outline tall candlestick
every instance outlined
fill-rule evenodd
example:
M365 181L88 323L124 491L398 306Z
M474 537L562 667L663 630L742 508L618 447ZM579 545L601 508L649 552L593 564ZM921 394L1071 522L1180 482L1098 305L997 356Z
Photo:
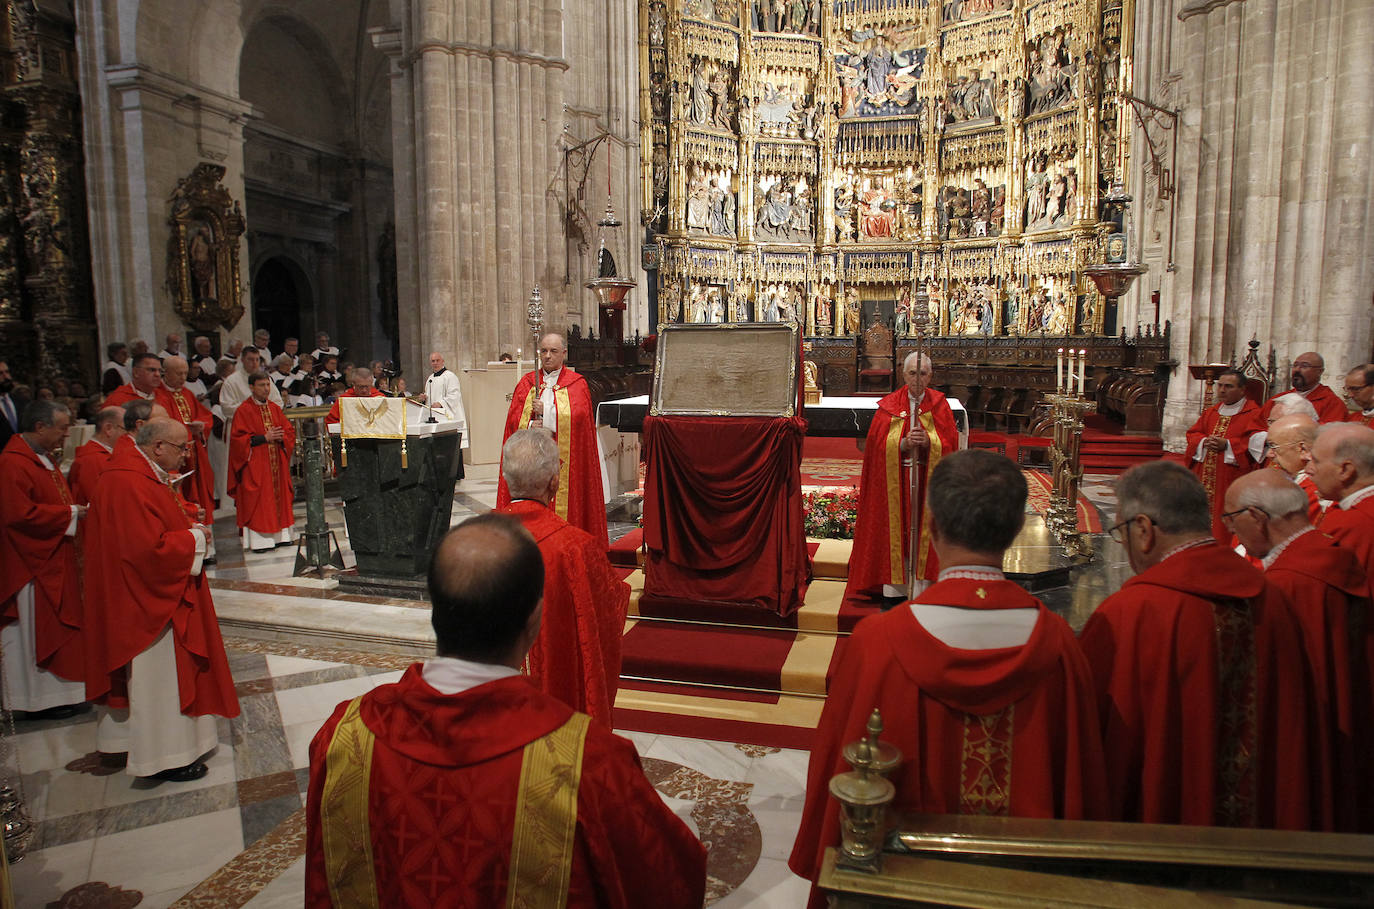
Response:
M1062 394L1063 390L1064 348L1061 347L1057 349L1056 376L1056 392Z
M1078 396L1082 397L1084 393L1084 386L1086 370L1086 350L1079 350Z

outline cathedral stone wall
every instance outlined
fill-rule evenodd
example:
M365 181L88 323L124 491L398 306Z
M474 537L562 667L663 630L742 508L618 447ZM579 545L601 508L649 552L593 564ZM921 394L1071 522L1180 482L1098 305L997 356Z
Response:
M1327 359L1326 383L1339 390L1343 371L1370 358L1374 255L1370 200L1374 195L1374 98L1368 76L1374 69L1374 4L1356 0L1173 0L1140 5L1137 15L1135 93L1180 114L1175 137L1159 117L1147 127L1164 167L1173 171L1174 196L1168 199L1168 178L1155 173L1140 125L1135 129L1132 192L1138 201L1136 244L1151 270L1127 299L1126 324L1153 319L1150 291L1159 290L1162 317L1173 319L1174 357L1181 363L1169 390L1164 431L1180 445L1183 431L1196 417L1202 389L1187 375L1186 364L1241 358L1252 335L1276 350L1283 387L1294 356L1315 349Z

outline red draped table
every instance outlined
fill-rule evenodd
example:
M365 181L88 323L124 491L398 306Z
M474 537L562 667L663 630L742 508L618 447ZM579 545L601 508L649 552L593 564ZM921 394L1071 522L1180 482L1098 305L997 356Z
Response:
M800 467L806 422L802 417L731 417L645 416L642 434L646 471L644 507L645 581L642 604L693 603L771 611L785 617L799 610L811 572L803 525Z

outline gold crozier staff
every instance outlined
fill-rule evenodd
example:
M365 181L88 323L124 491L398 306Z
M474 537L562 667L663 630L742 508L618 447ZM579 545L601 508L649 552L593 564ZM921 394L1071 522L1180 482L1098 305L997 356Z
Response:
M912 450L909 472L908 535L908 546L905 564L907 593L908 599L914 599L918 594L917 586L918 547L920 535L919 506L920 476L924 466L928 447L915 446ZM916 361L918 371L925 360L924 331L917 328ZM918 402L909 411L909 428L919 425Z

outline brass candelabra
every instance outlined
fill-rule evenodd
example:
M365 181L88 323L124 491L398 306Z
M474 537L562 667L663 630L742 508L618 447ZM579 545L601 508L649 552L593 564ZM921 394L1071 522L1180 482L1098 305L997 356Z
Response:
M1079 532L1077 504L1082 473L1080 450L1085 415L1096 411L1096 403L1070 390L1047 396L1052 409L1053 436L1049 456L1053 483L1050 506L1045 518L1047 528L1055 535L1069 557L1087 559L1093 556L1093 547L1088 535Z

